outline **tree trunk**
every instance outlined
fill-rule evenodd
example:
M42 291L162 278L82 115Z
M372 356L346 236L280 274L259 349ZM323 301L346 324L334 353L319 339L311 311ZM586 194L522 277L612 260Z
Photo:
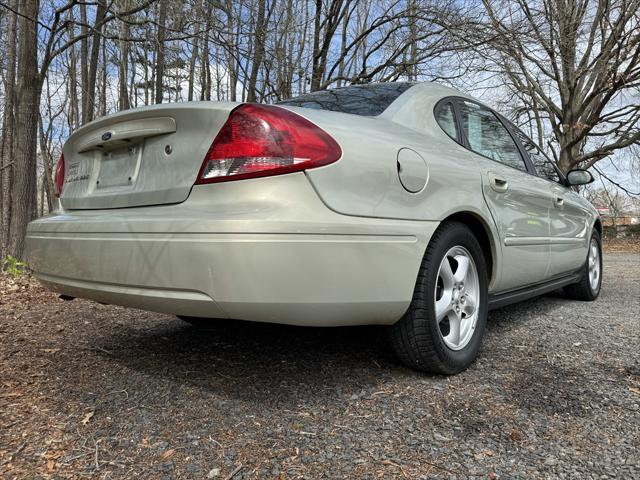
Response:
M14 257L22 259L24 251L24 241L28 222L33 219L36 202L36 154L39 102L42 86L42 80L39 75L37 53L38 38L36 24L32 19L38 18L39 8L39 0L21 0L21 11L20 27L17 76L18 88L16 115L15 157L15 175L12 191L12 212L10 228L9 251Z
M134 50L134 54L130 52L130 62L131 66L129 80L129 91L131 93L133 100L133 106L134 108L138 107L138 97L136 84L137 72L137 63L135 58L136 50Z
M189 66L188 81L188 92L187 101L194 101L194 92L195 74L195 70L199 47L199 36L196 36L193 45L190 60Z
M81 36L83 37L80 43L80 62L81 84L81 90L82 94L81 103L82 107L81 118L82 123L87 123L87 97L89 89L88 72L88 34L86 5L83 1L80 6Z
M157 42L156 59L155 93L155 103L160 105L163 101L163 87L165 63L165 41L166 34L165 29L167 9L167 0L160 0L159 6Z
M102 48L102 74L100 94L100 107L99 112L100 116L105 116L107 112L106 98L107 96L106 94L108 78L107 73L107 63L106 48Z
M94 24L94 31L92 39L91 52L91 56L89 64L88 81L87 88L84 93L86 94L86 100L84 107L83 124L93 120L95 113L95 102L98 64L100 59L100 44L102 27L100 26L104 19L106 13L105 9L104 0L100 0L97 5L96 16Z
M345 74L345 62L347 42L347 37L349 22L349 18L345 18L345 21L343 22L341 35L340 60L338 70L338 75L337 88L342 87L344 74Z
M322 10L322 0L316 0L315 19L313 41L313 49L311 86L310 89L312 92L318 90L322 79L321 74L319 71L320 51L321 18Z
M201 89L200 100L210 100L211 98L210 72L209 59L209 36L208 31L210 27L210 17L208 14L206 23L204 42L202 52L200 75L200 81Z
M125 39L128 37L130 32L129 23L125 22L121 22L120 28L121 37L125 38L119 40L120 60L118 67L119 89L119 99L118 106L119 110L126 110L130 108L129 95L127 87L128 77L129 47L129 41ZM126 10L129 6L128 2L123 3Z
M230 101L236 101L237 95L236 91L237 89L238 76L237 69L237 57L238 53L237 44L237 38L240 32L234 32L234 21L233 0L227 0L226 8L227 22L227 57L229 81L229 97ZM240 29L240 22L238 22L237 28Z
M49 132L49 139L45 133L42 115L39 115L40 149L44 172L42 179L41 215L44 215L44 201L45 195L47 202L47 213L53 210L53 174L52 169L53 161L48 148L51 143L51 132Z
M406 66L408 81L417 81L418 72L417 71L417 54L418 48L417 41L418 35L416 22L417 6L414 0L409 2L408 10L411 17L409 27L409 45L410 43L408 65Z
M69 95L68 124L70 131L76 130L80 122L80 112L78 106L77 72L77 54L76 47L75 45L70 48L69 70L68 81ZM68 37L70 42L75 36L74 19L72 10L69 11L68 19L71 23L68 28Z
M258 0L258 6L256 22L255 38L252 65L248 85L247 102L256 102L256 89L258 74L263 59L265 48L265 32L266 28L265 7L265 0Z
M5 257L9 239L11 211L11 190L14 168L11 164L14 160L13 138L15 131L15 115L14 111L15 93L16 59L17 15L13 13L8 13L8 22L6 51L7 55L7 64L5 100L2 123L2 136L0 140L0 185L0 259ZM13 0L10 5L15 12L18 6L17 0Z

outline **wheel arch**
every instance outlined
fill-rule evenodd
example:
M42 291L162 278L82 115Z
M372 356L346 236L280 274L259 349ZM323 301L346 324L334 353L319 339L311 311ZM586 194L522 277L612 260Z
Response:
M603 236L603 228L602 223L600 218L596 218L594 223L593 228L594 229L599 233L601 240Z
M451 214L442 220L443 223L449 221L457 221L467 226L473 233L480 245L485 256L485 260L487 263L487 271L489 275L489 288L491 292L491 287L498 276L498 251L496 241L489 225L483 218L476 213L468 211L462 211Z

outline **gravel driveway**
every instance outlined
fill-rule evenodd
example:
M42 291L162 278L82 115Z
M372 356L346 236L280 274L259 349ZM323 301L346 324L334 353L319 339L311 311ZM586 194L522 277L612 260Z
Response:
M640 478L640 254L610 254L605 257L604 283L601 298L592 304L565 300L558 293L492 312L480 358L468 371L450 378L419 374L397 364L386 346L381 328L311 329L244 323L220 323L208 330L198 330L172 317L82 301L64 302L25 279L14 284L5 276L0 291L0 477L193 478L283 478Z

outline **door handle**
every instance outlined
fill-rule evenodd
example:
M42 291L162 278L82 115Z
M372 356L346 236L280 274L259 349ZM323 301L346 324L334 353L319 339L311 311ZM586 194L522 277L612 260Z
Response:
M489 180L491 188L495 191L499 193L505 193L508 189L508 181L504 178L497 175L493 173L489 173Z

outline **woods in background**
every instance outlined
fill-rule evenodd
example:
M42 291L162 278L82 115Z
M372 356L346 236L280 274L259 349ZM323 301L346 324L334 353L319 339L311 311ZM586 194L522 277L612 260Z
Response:
M0 63L0 227L0 259L8 253L20 258L27 221L54 208L53 170L64 140L78 127L104 114L156 103L199 100L272 102L312 91L374 81L437 80L469 90L473 85L493 94L492 101L552 155L562 170L593 165L617 152L640 144L640 0L510 1L327 0L0 0L0 41L4 48Z

